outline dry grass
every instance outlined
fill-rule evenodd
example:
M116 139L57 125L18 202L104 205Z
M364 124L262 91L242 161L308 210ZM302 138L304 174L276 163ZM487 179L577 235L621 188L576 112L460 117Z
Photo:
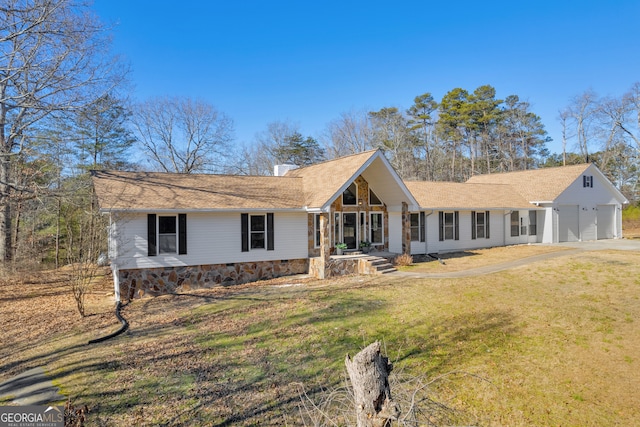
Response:
M300 425L299 406L300 384L313 400L344 386L343 363L346 352L353 354L373 340L382 339L397 371L408 377L432 379L446 375L430 387L430 398L459 410L468 425L563 425L572 426L634 425L640 417L640 322L640 253L607 251L575 254L487 276L458 279L421 279L353 276L327 282L295 277L135 301L122 311L132 326L129 332L111 341L87 347L85 341L117 329L108 277L87 297L88 318L79 318L73 300L56 273L49 273L41 283L36 277L0 283L0 343L0 382L32 366L44 365L65 394L90 407L90 425L196 425ZM484 257L502 256L497 248L469 257L482 265Z
M395 256L394 262L393 262L395 266L408 266L412 264L413 262L413 258L411 255L407 254L403 254L396 257Z
M640 239L640 220L628 220L623 222L623 234L624 238L631 239Z
M427 257L422 257L421 262L417 262L417 257L414 261L414 264L408 268L401 269L404 271L434 273L461 271L481 267L500 264L544 254L549 253L567 250L567 248L558 246L548 245L520 245L480 249L440 254L439 257L444 263L435 262Z

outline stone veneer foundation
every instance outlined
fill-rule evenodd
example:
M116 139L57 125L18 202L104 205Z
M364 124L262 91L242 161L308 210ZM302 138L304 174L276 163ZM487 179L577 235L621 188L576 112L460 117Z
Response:
M357 274L369 275L378 273L377 272L376 268L364 258L358 257L340 257L330 258L327 265L323 267L323 261L321 257L309 258L309 276L316 278L326 278Z
M118 275L121 301L127 301L145 296L154 296L187 291L191 289L206 288L221 285L226 286L289 275L308 273L309 263L308 259L288 260L268 261L228 264L220 264L191 266L119 270Z

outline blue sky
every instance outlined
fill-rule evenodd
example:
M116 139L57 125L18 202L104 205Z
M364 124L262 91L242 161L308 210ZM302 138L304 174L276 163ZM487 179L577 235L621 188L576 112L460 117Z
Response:
M301 133L319 138L327 123L349 110L373 111L385 107L409 108L417 95L430 91L436 100L457 86L471 91L483 84L495 86L499 99L514 94L532 103L532 111L540 116L554 142L547 145L552 152L560 152L560 129L557 119L558 111L566 107L572 97L591 89L603 96L620 96L640 79L640 0L579 1L413 1L237 1L94 0L94 10L104 23L115 24L113 49L131 64L134 101L156 96L185 96L204 99L234 119L236 143L248 143L272 121L289 121L299 124Z

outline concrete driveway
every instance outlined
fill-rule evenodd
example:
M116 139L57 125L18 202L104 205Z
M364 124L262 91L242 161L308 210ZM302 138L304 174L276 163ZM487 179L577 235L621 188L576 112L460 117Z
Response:
M583 250L615 250L636 251L640 251L640 239L607 239L605 240L579 242L571 242L559 243L559 245L568 247L577 248Z
M553 258L570 255L584 251L611 250L640 251L640 239L609 239L604 240L581 242L570 242L557 244L571 249L563 251L547 253L501 263L466 270L451 272L433 273L409 272L399 271L387 274L409 277L424 278L460 278L494 273L540 261Z

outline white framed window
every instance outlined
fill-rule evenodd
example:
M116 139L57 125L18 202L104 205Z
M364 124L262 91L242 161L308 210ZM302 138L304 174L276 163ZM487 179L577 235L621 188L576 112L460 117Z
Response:
M586 188L593 188L593 176L591 175L583 175L583 187Z
M459 212L457 211L450 212L440 211L439 214L439 241L450 240L459 240Z
M173 254L177 253L177 216L158 216L158 250L159 254Z
M384 244L384 235L383 212L371 212L370 215L370 240L369 238L371 244Z
M187 255L187 214L165 215L147 214L147 246L148 256L155 256L161 254L170 254Z
M321 240L320 223L320 214L314 214L313 223L314 221L314 247L319 249Z
M512 211L510 217L510 228L511 232L510 233L511 237L516 237L520 235L519 230L520 232L519 221L519 211Z
M356 183L352 182L342 194L342 204L348 206L354 206L358 204L357 198L358 192Z
M266 249L266 215L250 215L250 249Z
M420 239L420 230L421 226L420 219L420 214L418 213L411 213L410 216L411 241L419 241Z
M490 215L489 211L484 211L480 212L472 211L471 220L472 218L472 239L490 238L490 228L489 230Z
M537 212L533 210L532 210L530 211L529 212L529 236L533 236L537 235Z
M274 213L256 214L243 213L240 215L241 223L241 252L247 252L256 249L274 250L275 246Z
M381 201L373 191L374 190L369 189L369 205L375 206L379 206L383 205L382 201Z

